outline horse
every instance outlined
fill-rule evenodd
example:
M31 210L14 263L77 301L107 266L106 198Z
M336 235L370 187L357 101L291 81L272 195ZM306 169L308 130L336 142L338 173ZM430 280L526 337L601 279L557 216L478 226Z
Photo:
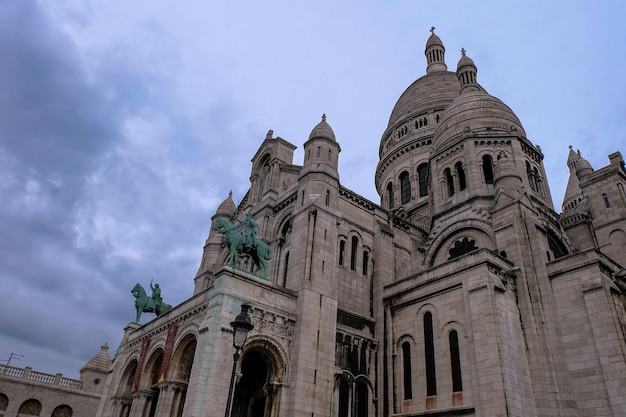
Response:
M138 283L132 288L131 292L136 298L135 304L136 310L136 318L135 323L139 323L142 312L154 312L157 316L157 317L163 314L172 309L171 305L164 302L161 302L159 306L155 306L154 300L150 297L147 296L146 292L142 286Z
M235 258L237 252L251 256L255 266L252 274L256 274L261 269L263 269L263 278L267 279L267 261L271 259L272 255L272 250L270 246L254 235L254 245L246 245L243 234L227 219L223 217L217 217L214 222L211 228L224 236L225 242L229 249L229 256L226 265L233 267L235 266Z

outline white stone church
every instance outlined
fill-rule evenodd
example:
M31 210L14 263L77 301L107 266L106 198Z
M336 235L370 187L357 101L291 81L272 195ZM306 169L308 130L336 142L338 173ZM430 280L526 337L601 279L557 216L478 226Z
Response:
M237 224L249 213L255 219L257 234L274 252L265 271L253 273L253 260L239 253L233 267L226 265L229 255L222 233L209 231L190 299L144 325L129 323L111 368L97 415L101 417L223 417L227 406L234 350L232 322L247 302L253 326L237 363L232 396L232 417L540 416L626 416L626 171L621 153L609 154L607 166L594 169L578 151L569 150L570 177L560 214L554 209L540 147L527 138L521 121L506 104L491 95L477 82L477 66L464 52L454 71L448 71L443 42L433 31L426 44L426 73L406 88L394 107L378 148L379 159L374 180L381 201L372 202L341 185L338 169L340 142L324 116L304 144L304 161L293 162L294 144L269 132L252 159L249 190L237 208L230 195L219 207L211 220L223 217Z

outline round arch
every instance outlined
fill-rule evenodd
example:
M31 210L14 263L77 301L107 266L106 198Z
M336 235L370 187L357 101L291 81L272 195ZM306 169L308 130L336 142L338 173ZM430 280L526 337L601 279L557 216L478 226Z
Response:
M23 402L20 406L18 411L18 415L39 416L42 409L42 405L40 401L31 398Z
M282 386L288 382L288 369L285 352L269 337L255 336L247 343L238 364L241 377L235 386L232 414L233 416L266 417L273 415L273 411L279 406Z
M64 404L57 406L53 411L50 417L72 417L73 415L73 410L70 406L66 404Z
M131 358L128 362L124 368L120 382L117 389L117 397L132 398L133 385L133 381L137 368L138 362L136 358Z
M495 250L495 244L492 235L492 229L490 225L481 220L475 219L460 221L446 228L433 240L426 253L424 259L424 263L430 267L446 262L448 260L443 253L442 249L453 243L452 241L462 236L463 234L473 236L477 243L478 249L486 248L491 250Z
M188 333L179 342L174 351L170 364L168 379L182 383L188 383L189 380L197 346L197 339L195 335L196 334Z

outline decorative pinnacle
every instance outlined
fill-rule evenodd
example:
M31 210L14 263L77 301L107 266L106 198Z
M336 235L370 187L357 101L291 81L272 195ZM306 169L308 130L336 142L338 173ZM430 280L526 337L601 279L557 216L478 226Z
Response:
M325 123L326 119L326 115L325 112L322 116L322 121L324 121Z
M461 50L462 57L463 56L467 55L466 54L466 51L463 47Z
M233 194L232 189L229 193L229 197L231 197L231 199Z
M434 33L435 27L433 26L432 25L430 29L431 35L431 36L435 34Z

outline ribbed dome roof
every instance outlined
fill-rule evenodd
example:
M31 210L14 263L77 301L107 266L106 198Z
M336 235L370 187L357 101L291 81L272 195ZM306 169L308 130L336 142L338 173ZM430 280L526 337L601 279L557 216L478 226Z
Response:
M229 218L233 216L236 210L236 206L232 197L232 190L228 196L218 207L216 211L215 216L223 216Z
M389 120L388 127L390 127L401 119L406 117L411 114L417 114L425 112L434 106L445 106L458 96L460 89L456 74L448 71L436 71L423 76L418 79L409 86L402 94L396 103L393 109Z
M443 113L434 134L433 145L434 150L442 148L445 144L459 136L468 128L473 131L481 131L489 129L494 131L507 132L514 132L519 135L525 136L525 132L520 121L510 108L500 100L490 95L482 89L464 92L450 104Z
M426 49L427 48L433 45L438 45L443 47L443 44L440 38L433 32L432 34L427 41L426 45Z
M457 71L461 68L465 66L471 66L475 67L475 65L472 59L468 57L464 52L461 58L458 62L457 67Z
M309 136L309 140L320 138L327 139L332 141L336 141L334 131L326 121L326 116L324 113L322 116L322 120L314 127Z

